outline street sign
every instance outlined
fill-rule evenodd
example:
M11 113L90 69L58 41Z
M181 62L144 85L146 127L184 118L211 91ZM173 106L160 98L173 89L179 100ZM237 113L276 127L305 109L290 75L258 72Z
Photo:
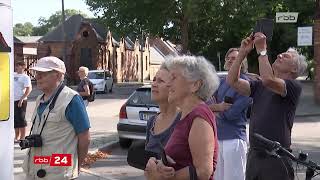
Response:
M298 18L298 12L277 12L276 15L276 23L296 23Z
M312 32L312 28L314 27L298 27L298 34L297 45L300 46L311 46L313 45Z
M5 121L9 120L10 112L10 83L10 65L9 54L11 51L10 46L9 48L2 35L0 31L0 121Z

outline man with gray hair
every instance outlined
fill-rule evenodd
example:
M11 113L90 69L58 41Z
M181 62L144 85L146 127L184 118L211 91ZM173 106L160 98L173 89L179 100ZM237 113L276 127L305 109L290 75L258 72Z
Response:
M23 169L26 174L27 179L40 179L51 180L74 179L78 177L79 172L79 168L87 153L90 140L89 132L90 124L86 109L81 97L78 93L63 84L64 75L66 71L65 63L56 57L50 56L41 58L34 67L30 68L35 71L36 75L37 87L44 93L39 95L36 101L36 106L32 118L32 126L30 131L30 135L26 137L26 140L20 142L21 149L29 148L23 163ZM50 163L43 164L42 162L44 157L51 157Z
M241 46L237 60L233 64L229 71L227 78L227 83L242 95L253 97L253 102L252 109L250 118L249 137L250 148L247 160L246 176L246 180L263 180L267 179L278 180L294 180L294 171L292 167L292 162L287 158L275 158L269 155L266 150L267 147L253 136L256 132L271 140L279 142L283 147L290 151L291 141L291 133L296 109L302 88L300 84L295 79L306 70L306 65L305 58L297 53L297 51L291 48L289 50L278 55L276 61L271 65L268 60L267 49L266 36L259 32L246 38L241 42ZM258 53L259 69L261 80L249 81L239 78L239 71L242 61L252 49L254 44ZM283 155L281 151L277 151L278 155Z

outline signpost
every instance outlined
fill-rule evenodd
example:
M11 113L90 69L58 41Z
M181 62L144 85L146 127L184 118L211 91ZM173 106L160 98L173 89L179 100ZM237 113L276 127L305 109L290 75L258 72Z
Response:
M298 27L298 34L297 45L300 46L312 46L313 44L312 34L313 30L312 32L313 27Z
M276 15L276 23L296 23L298 18L298 12L277 12Z

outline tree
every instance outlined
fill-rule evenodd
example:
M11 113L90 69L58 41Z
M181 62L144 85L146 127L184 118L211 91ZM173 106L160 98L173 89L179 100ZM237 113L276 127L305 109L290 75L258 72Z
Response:
M163 0L160 2L152 0L138 0L134 1L130 0L86 0L87 3L96 14L102 14L101 19L107 26L120 35L129 34L133 34L141 38L141 34L145 34L158 35L165 38L169 38L173 41L182 44L183 49L181 50L185 53L189 48L189 38L190 24L201 20L213 18L209 15L215 2L214 0Z
M32 35L33 31L33 27L34 28L32 24L33 23L27 22L23 24L21 23L20 23L15 24L14 28L13 26L14 36L28 36Z
M39 26L35 27L33 33L33 35L43 35L50 31L59 25L62 21L62 13L61 11L57 11L47 19L43 17L40 17L38 21ZM87 15L82 12L78 10L70 9L66 9L65 11L65 15L66 19L67 19L72 16L77 14L81 14L82 16L87 17Z
M182 44L183 48L183 53L189 51L193 54L202 55L217 65L217 51L223 56L230 47L235 47L239 46L241 41L244 37L249 35L258 19L265 17L274 19L276 12L299 12L298 24L274 24L274 39L269 43L271 59L275 59L277 54L284 51L291 46L296 46L297 32L297 27L309 25L313 23L312 19L314 6L314 0L306 0L302 1L296 0L272 0L268 1L262 0L192 0L162 0L161 2L152 0L138 0L134 1L128 0L86 0L86 2L96 14L101 14L100 21L115 33L121 36L130 35L139 39L143 36L148 35L152 36L157 35L167 39L177 44ZM257 68L256 53L252 52L248 58L251 71L257 72ZM312 58L313 50L309 47L299 49L307 55Z

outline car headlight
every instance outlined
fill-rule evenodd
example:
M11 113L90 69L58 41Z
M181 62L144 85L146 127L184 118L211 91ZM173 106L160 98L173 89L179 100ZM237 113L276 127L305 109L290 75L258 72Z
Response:
M97 84L99 85L103 85L104 82L102 81Z

